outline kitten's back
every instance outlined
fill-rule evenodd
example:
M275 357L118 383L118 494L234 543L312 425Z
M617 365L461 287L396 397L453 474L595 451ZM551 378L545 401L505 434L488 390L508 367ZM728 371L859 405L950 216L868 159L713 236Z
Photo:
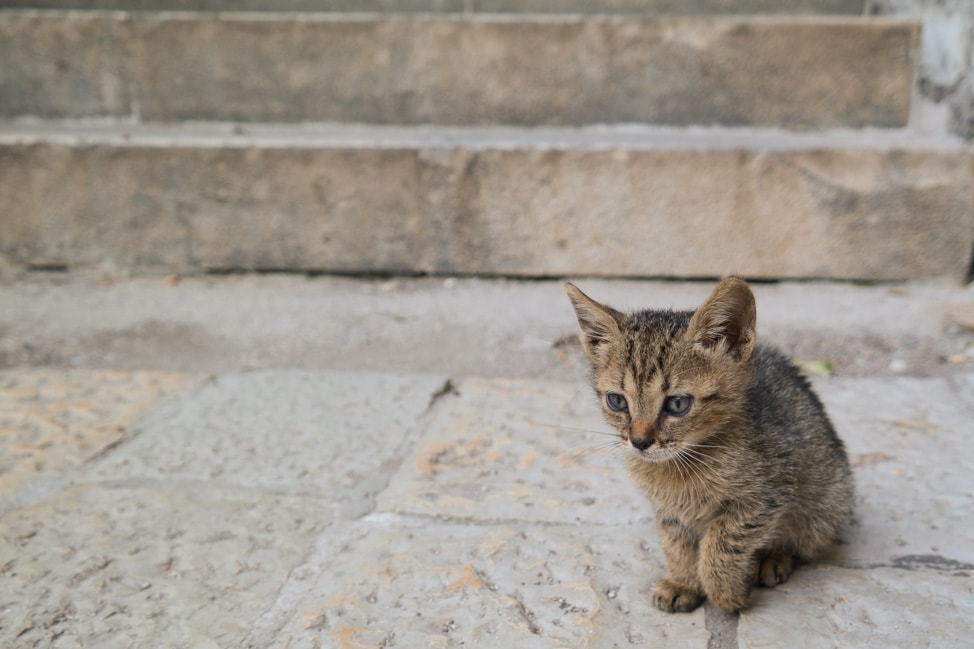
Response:
M821 403L808 381L788 359L774 348L758 345L751 359L751 379L747 392L748 420L754 425L749 438L765 465L766 479L782 496L788 511L782 530L782 549L790 549L803 559L811 559L835 540L834 533L851 512L853 494L851 473L844 444L836 433Z

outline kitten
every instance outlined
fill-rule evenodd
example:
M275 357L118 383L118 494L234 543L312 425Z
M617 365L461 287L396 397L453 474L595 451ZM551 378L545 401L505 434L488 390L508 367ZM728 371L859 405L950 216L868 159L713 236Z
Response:
M853 484L846 452L815 393L795 367L778 351L755 344L756 309L753 294L745 281L730 277L720 282L697 312L647 310L625 314L594 301L570 283L566 288L581 327L583 349L593 368L593 383L607 421L619 431L629 474L655 505L658 532L667 563L667 575L654 586L653 603L666 612L691 611L706 598L722 609L735 612L745 606L752 585L774 586L788 579L795 561L820 558L836 543L840 527L852 510Z

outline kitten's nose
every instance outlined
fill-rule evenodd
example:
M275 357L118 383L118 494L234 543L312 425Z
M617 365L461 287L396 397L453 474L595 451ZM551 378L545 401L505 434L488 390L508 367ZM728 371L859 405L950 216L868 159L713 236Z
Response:
M638 450L645 450L655 442L655 432L651 423L647 422L634 421L630 427L629 440L631 445Z

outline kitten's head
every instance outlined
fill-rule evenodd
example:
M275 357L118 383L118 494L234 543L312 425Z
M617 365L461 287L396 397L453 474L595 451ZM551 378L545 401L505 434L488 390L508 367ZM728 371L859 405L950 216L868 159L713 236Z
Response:
M619 431L625 444L638 456L649 461L666 461L693 454L695 446L705 447L707 439L741 408L747 387L749 362L755 345L756 308L752 292L743 280L729 277L718 284L706 302L695 312L681 312L648 310L627 314L594 301L570 283L566 288L582 331L582 346L593 368L593 383L607 421Z

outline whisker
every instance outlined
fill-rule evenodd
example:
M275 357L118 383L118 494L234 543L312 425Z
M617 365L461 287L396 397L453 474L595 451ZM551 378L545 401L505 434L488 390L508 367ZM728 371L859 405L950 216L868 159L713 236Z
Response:
M703 483L712 481L713 476L713 472L704 460L708 459L705 455L691 446L687 446L681 448L675 456L678 460L687 470L693 474L694 480Z
M691 448L683 448L680 453L686 461L694 465L699 471L703 472L710 473L710 468L706 462L707 456Z
M687 447L698 448L709 448L724 449L729 447L726 445L703 444L699 443L694 443L692 444L688 444Z
M528 420L529 424L546 428L572 432L589 433L606 436L617 437L619 433L600 430L583 428L567 426L559 424L540 422Z
M680 454L684 453L696 459L703 460L707 459L708 457L705 453L692 446L685 446L680 449Z
M618 440L611 440L613 441L603 442L592 445L583 445L579 448L569 449L571 461L576 462L582 460L590 455L597 454L608 449L612 452L619 444Z
M701 463L692 462L685 458L687 464L691 469L694 475L695 480L700 484L705 484L710 482L711 474Z
M685 475L689 479L696 481L702 480L702 478L697 467L695 467L693 462L681 452L679 452L674 456L681 471L681 475Z

